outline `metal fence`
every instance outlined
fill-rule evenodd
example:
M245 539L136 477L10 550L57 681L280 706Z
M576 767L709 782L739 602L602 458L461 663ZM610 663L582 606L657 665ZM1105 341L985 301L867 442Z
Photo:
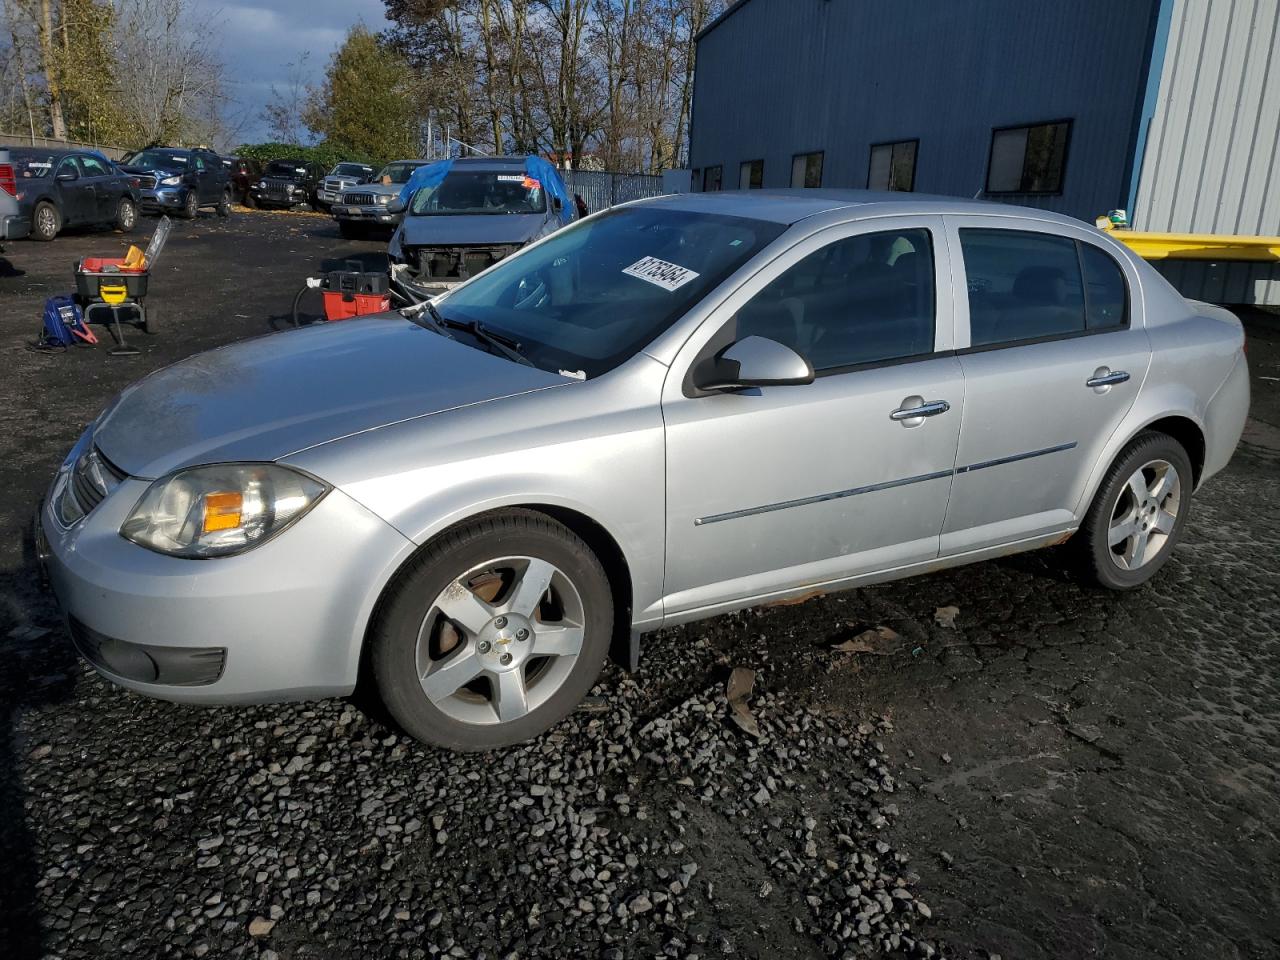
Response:
M31 147L53 149L85 149L94 150L114 161L120 160L129 152L126 148L118 146L56 139L29 135L0 133L0 147Z
M562 170L561 175L571 194L578 194L584 199L591 213L624 202L663 194L663 177L657 176L596 171Z

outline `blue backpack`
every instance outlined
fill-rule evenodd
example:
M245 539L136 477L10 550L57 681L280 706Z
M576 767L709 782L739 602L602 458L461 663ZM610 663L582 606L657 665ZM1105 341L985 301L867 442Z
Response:
M82 310L72 297L67 295L57 295L49 298L45 303L42 328L38 343L41 348L65 348L76 345L97 344L97 338L84 322Z

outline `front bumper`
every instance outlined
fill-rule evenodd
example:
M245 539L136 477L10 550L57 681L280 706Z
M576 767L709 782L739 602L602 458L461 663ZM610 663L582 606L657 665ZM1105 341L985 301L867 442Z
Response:
M374 205L370 206L357 206L336 204L330 208L335 220L347 220L388 225L394 225L400 221L401 215L389 213L385 206Z
M179 210L184 207L187 189L180 187L165 188L145 189L139 190L139 206L146 211L171 210Z
M410 541L340 491L332 490L307 515L278 537L240 556L208 560L186 560L164 556L127 541L117 531L150 482L127 478L81 521L64 529L51 508L67 473L64 467L40 512L37 542L48 577L78 649L103 677L134 691L167 700L208 703L267 702L344 695L354 690L365 629L381 587L414 547Z
M30 217L17 214L0 216L0 239L13 240L25 238L30 234L32 222Z

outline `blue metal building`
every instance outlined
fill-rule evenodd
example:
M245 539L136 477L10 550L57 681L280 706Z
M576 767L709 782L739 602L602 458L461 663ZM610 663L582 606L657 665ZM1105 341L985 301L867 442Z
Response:
M1115 208L1127 209L1136 230L1280 235L1280 0L894 0L738 0L698 36L690 157L694 189L813 186L893 189L995 199L1067 213L1088 220ZM1272 264L1212 264L1170 264L1165 272L1189 294L1226 302L1280 303L1280 268Z

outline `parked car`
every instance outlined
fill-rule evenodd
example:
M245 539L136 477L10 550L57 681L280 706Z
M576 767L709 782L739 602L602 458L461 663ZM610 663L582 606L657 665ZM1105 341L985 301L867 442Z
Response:
M528 175L525 158L470 158L453 160L444 179L436 185L416 191L405 209L393 203L391 211L403 209L405 213L389 244L389 258L393 264L403 264L414 282L438 288L462 282L525 246L575 220L576 210L555 169L546 163L538 173L543 179L557 178L554 185Z
M356 186L369 182L374 177L374 168L367 164L352 162L342 162L335 165L324 178L317 192L318 207L327 211L333 203L340 201L343 192Z
M232 198L228 170L218 155L206 149L154 146L126 155L119 167L131 176L139 191L143 210L152 213L176 213L188 219L194 219L201 209L212 209L221 217L229 217Z
M8 148L0 147L0 240L17 238L30 232L30 219L22 214L17 199L17 186L15 172Z
M1168 561L1188 522L1193 491L1228 464L1245 423L1250 393L1241 323L1227 310L1183 299L1153 268L1094 227L1043 210L913 195L810 191L673 195L625 205L565 228L417 308L228 347L161 369L124 393L86 430L57 473L41 513L42 551L77 647L104 676L132 690L175 700L226 703L349 694L364 662L391 713L414 737L455 748L488 749L538 735L570 712L595 681L612 640L642 633L740 608L917 574L1065 542L1092 581L1120 591L1142 586Z
M250 187L248 205L264 208L291 208L302 204L315 205L316 194L323 176L323 169L315 162L298 159L279 159L268 162L264 167L261 178Z
M262 166L256 159L236 157L232 159L230 171L230 182L233 198L241 204L248 204L250 187L261 178Z
M332 215L337 222L342 236L352 238L366 235L371 228L394 228L400 219L401 213L390 213L388 207L399 195L403 186L415 170L429 162L424 160L398 160L384 166L370 182L343 192L340 202L333 204L331 208Z
M6 214L0 207L0 214L4 219L4 237L11 239L27 236L44 241L52 240L65 226L107 226L127 232L135 228L139 204L139 195L131 180L101 155L91 151L33 148L10 148L8 165L0 164L0 193L11 198L16 209Z

